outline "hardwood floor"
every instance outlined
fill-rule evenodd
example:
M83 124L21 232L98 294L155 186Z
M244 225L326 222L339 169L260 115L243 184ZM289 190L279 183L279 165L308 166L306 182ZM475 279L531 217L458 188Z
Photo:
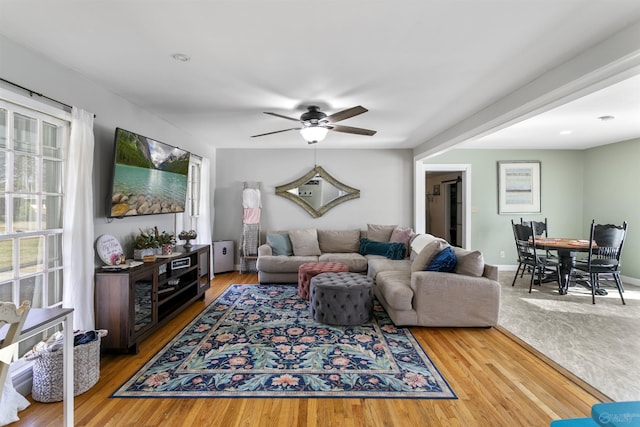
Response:
M258 283L256 274L225 273L217 275L203 302L197 302L142 343L137 355L103 355L101 359L101 378L94 388L75 398L75 426L356 426L547 426L554 419L588 416L592 404L609 399L549 361L501 328L482 329L412 328L412 332L459 397L455 400L382 399L214 399L153 399L109 398L110 394L137 370L229 285L235 283ZM16 426L62 426L62 403L33 403L18 415L21 419Z

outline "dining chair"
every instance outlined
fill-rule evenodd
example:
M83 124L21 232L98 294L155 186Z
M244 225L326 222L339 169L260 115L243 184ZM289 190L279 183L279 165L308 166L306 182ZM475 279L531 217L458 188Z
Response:
M536 247L536 237L532 227L527 225L514 223L511 219L517 251L519 264L516 271L512 285L513 287L519 272L522 279L525 270L530 270L531 275L529 293L531 293L534 280L537 274L538 282L542 284L543 275L549 270L554 270L559 276L559 265L557 261L553 259L539 254Z
M527 226L532 227L534 232L537 237L541 237L544 233L544 237L548 237L548 224L546 216L543 221L525 221L521 216L520 223Z
M9 325L6 335L0 345L0 397L1 399L6 377L7 377L14 351L14 344L17 343L26 317L30 308L30 303L26 301L18 308L12 303L4 302L0 302L0 328L7 324Z
M548 238L548 222L546 216L543 221L525 221L521 216L520 220L521 224L526 225L532 227L533 230L536 237L543 237ZM558 259L557 255L550 250L545 250L545 256L549 259Z
M600 275L612 276L621 298L622 304L626 304L623 295L624 290L620 275L620 260L626 236L628 223L625 220L621 226L610 224L596 224L594 219L591 224L588 256L584 259L576 261L575 265L572 269L572 275L577 269L589 276L589 282L592 293L592 303L595 304L595 296L600 287Z

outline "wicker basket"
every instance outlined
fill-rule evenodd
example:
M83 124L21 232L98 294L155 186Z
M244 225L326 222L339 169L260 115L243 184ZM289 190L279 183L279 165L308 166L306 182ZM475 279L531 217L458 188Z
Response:
M30 359L34 361L33 370L33 377L32 398L37 401L45 403L63 401L63 350L59 351L43 352L34 355ZM84 393L98 382L100 375L100 347L101 337L107 334L100 333L97 340L84 344L74 346L74 396Z

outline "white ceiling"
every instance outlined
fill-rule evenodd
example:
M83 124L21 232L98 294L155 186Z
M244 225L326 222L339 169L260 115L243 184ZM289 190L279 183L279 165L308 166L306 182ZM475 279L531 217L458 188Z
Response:
M550 110L488 135L457 145L462 148L520 149L524 148L547 149L583 149L632 139L640 137L640 74Z
M292 127L292 122L263 114L264 110L298 118L306 105L317 104L328 114L360 104L371 111L340 123L379 131L372 137L331 132L321 144L323 148L413 148L445 130L590 47L640 19L640 0L409 0L398 2L379 0L326 0L318 3L295 0L163 0L0 0L0 34L15 42L47 56L186 131L204 142L218 147L297 148L305 143L296 131L250 139L251 135ZM640 117L637 77L628 89L611 88L611 94L596 94L473 143L485 147L514 147L514 140L541 148L582 147L640 137L638 126L627 118L629 104ZM615 134L597 134L591 126L616 126L626 122L630 128ZM182 63L171 58L174 53L188 54L192 60ZM613 114L616 120L600 124L594 117ZM568 128L575 132L562 140L555 134Z

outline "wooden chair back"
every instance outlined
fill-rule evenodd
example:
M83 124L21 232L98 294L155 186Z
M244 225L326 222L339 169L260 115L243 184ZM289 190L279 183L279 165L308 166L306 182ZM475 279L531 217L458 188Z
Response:
M9 325L6 335L0 345L0 396L2 396L2 391L12 358L13 354L13 345L18 341L23 325L31 305L26 301L17 309L14 303L0 302L0 329Z

